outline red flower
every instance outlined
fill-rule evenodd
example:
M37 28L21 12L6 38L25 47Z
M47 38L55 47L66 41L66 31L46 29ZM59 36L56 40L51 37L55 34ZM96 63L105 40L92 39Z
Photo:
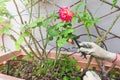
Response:
M74 13L70 11L70 7L62 7L59 11L59 15L61 20L64 21L68 22L72 20L72 18L74 15Z

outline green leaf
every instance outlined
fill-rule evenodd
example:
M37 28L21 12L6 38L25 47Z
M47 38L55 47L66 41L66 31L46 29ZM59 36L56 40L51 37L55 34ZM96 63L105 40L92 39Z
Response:
M20 28L20 32L24 32L25 30L28 26L26 23L25 25L21 25Z
M76 20L76 16L73 16L72 18L72 22L73 24Z
M75 6L75 11L79 11L77 10L81 7L84 7L86 4L83 2L79 2L81 3L77 4L76 8Z
M50 17L51 18L55 19L53 20L59 19L59 14L51 14Z
M23 32L21 36L24 37L29 37L30 35L30 33L28 32L24 32L24 34Z
M35 28L42 25L42 23L44 19L44 17L41 17L31 23L27 25L29 26L27 27Z
M66 37L67 37L69 33L72 33L76 31L74 29L69 27L70 28L66 28L68 29L62 31L61 34L62 35Z
M1 46L0 44L0 51L3 51L4 50L4 46Z
M10 24L6 25L1 28L0 29L0 34L9 34L9 31L12 27L12 25L8 25Z
M9 12L6 7L6 2L9 0L0 0L0 15L1 17L5 17L10 18L11 16Z
M29 55L32 59L34 56L35 55L31 52L30 51Z
M118 1L119 0L113 0L112 8L114 8Z
M50 25L51 21L49 20L47 20L43 22L42 26L44 27L48 27Z
M66 75L65 77L64 75L63 80L69 80L69 79Z
M29 24L28 27L34 28L37 27L37 23L35 22L33 22Z
M58 23L55 27L57 29L64 26L66 22L62 22Z
M17 60L17 56L13 56L13 60Z
M65 38L57 40L57 43L58 47L62 47L66 42L67 44L67 39L63 39Z
M24 41L24 37L29 37L30 33L29 35L29 32L25 32L21 34L18 39L15 43L15 46L18 51L20 48L20 47Z
M71 59L69 65L73 66L74 65L78 62L74 59Z
M61 57L63 59L68 59L68 55L66 54L62 54Z
M81 80L81 78L80 77L76 77L76 80Z
M17 43L15 43L15 46L16 50L20 50L21 46L20 48L21 45Z
M55 36L59 35L59 32L55 29L51 27L51 28L48 29L48 34L51 36Z
M31 51L29 54L22 58L25 60L29 60L33 58L34 56L34 55Z
M95 23L99 21L99 18L95 18L94 21L92 18L88 13L84 12L82 18L81 16L80 21L83 21L85 27L89 28L90 27L94 26ZM79 19L78 18L78 20L79 20Z
M90 20L91 21L85 21L84 23L85 27L89 28L90 27L94 26L94 21Z
M50 38L49 36L46 40L46 43L50 43L48 42L53 40L53 39L52 35Z
M78 18L78 23L82 22L82 19L80 18Z
M17 41L18 45L19 44L23 43L24 39L21 35Z
M95 23L100 21L100 18L95 18L94 20L94 24Z
M38 18L35 22L37 23L37 26L41 26L45 18L43 17Z
M80 66L76 66L77 71L80 71L81 67Z
M115 78L115 75L113 74L109 75L113 78Z
M45 18L43 17L41 17L39 18L34 22L40 23L38 22L43 22Z
M116 76L117 75L120 75L120 72L119 71L115 71Z
M6 20L2 17L0 17L0 24Z
M24 37L23 39L22 34L15 43L15 46L16 50L20 50L20 47L23 42L24 42Z

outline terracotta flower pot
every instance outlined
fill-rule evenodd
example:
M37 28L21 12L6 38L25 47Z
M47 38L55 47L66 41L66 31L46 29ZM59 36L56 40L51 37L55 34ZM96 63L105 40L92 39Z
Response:
M19 57L17 58L20 58L26 55L25 54L23 51L16 51L9 53L5 53L5 54L0 56L0 64L3 64L4 62L9 60L13 58L15 55ZM87 63L90 56L87 56L87 59L83 59L78 55L80 54L75 53L77 54L73 54L73 55L69 57L72 58L73 58L77 60L77 65L80 65L81 68L85 68L85 66ZM97 63L95 59L93 59L89 67L89 69L93 69L91 68L96 67L96 70L100 70L99 65L98 67ZM11 78L9 80L23 80L21 79L15 78L10 76L6 77L3 77L8 75L5 75L1 74L0 77L1 78L4 80L8 80L8 78ZM54 59L55 57L55 51L51 51L48 55L48 56L50 59ZM112 63L106 62L105 60L105 67L111 67ZM62 52L59 54L71 54L71 52ZM120 67L115 66L117 67L115 68L120 68Z
M80 68L85 68L86 64L87 64L90 57L88 54L87 59L84 59L80 57L79 53L75 53L77 54L73 54L73 55L69 57L72 58L73 58L77 60L77 65L80 65L82 67ZM95 58L94 58L91 63L89 67L89 69L93 69L91 68L96 67L96 70L100 70L100 69L97 63ZM54 59L55 57L55 53L56 52L52 51L51 52L48 56L49 58ZM109 67L108 68L112 66L112 63L105 61L104 60L105 67ZM61 54L71 54L71 52L61 52ZM117 66L115 67L120 69L120 67Z

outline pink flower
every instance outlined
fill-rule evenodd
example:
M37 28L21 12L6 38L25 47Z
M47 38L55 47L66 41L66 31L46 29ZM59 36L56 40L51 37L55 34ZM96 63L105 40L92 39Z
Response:
M59 11L59 15L61 20L64 21L68 22L71 21L73 16L74 16L74 12L72 12L70 11L70 7L62 7Z

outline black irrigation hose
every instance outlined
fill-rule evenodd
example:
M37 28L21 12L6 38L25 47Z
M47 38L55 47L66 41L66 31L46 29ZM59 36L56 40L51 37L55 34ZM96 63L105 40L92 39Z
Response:
M54 49L57 47L54 47L52 48L48 51L47 55Z
M60 52L61 51L65 51L70 52L69 49L68 47L68 49L63 47L61 47ZM57 47L54 47L52 48L48 51L47 55L54 49ZM63 48L65 50L61 50Z

